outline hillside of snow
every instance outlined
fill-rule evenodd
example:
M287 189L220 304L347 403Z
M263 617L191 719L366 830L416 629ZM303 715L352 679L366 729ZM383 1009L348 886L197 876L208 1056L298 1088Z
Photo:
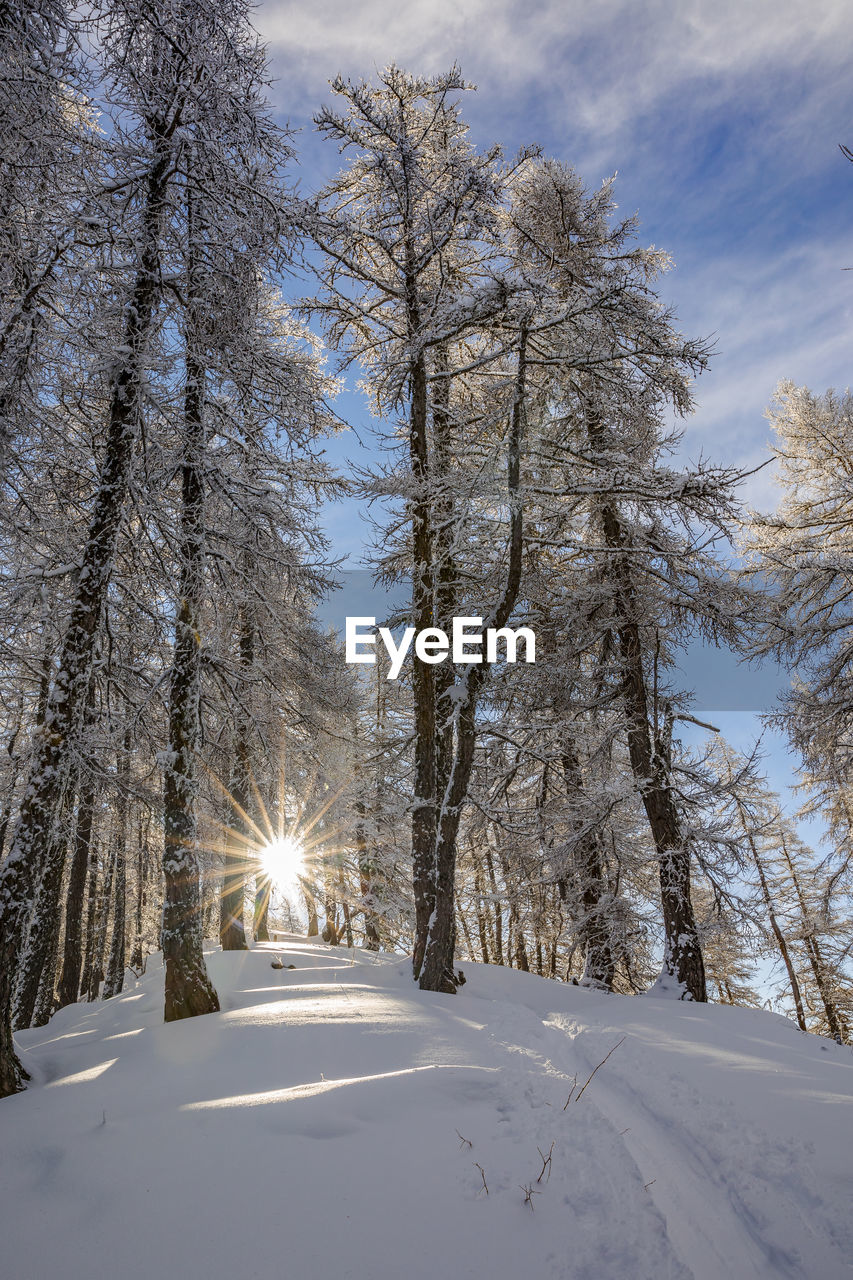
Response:
M506 969L467 964L467 983L456 997L422 993L412 984L408 961L291 938L242 954L208 953L223 1012L166 1027L162 1022L162 969L154 956L138 984L110 1002L72 1006L18 1039L32 1082L27 1092L0 1102L0 1275L6 1280L133 1280L154 1275L192 1280L238 1280L269 1276L317 1280L618 1280L749 1280L753 1277L853 1277L853 1053L777 1016L752 1010L603 995ZM270 967L276 955L295 969Z

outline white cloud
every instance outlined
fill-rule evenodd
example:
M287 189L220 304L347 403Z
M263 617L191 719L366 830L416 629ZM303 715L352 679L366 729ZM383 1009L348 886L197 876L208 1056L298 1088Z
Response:
M466 74L479 81L482 94L497 104L503 94L535 89L545 110L564 112L567 125L601 134L614 133L653 108L656 102L692 82L714 80L720 82L807 65L836 69L848 65L849 7L837 0L756 0L663 0L637 5L635 0L540 0L405 0L367 0L355 6L339 0L316 0L312 4L266 0L256 12L256 23L281 61L282 93L291 111L335 73L356 77L369 76L392 60L412 71L435 72L458 60ZM776 91L784 100L784 79Z
M759 257L730 252L664 287L665 296L677 298L683 330L695 336L708 329L708 317L713 319L716 350L709 372L700 378L696 387L697 412L685 424L684 452L693 458L700 452L720 462L746 467L755 466L769 456L768 443L772 433L764 413L779 380L786 377L821 392L829 386L844 387L853 381L853 365L850 354L853 325L853 277L842 269L852 255L849 239L794 245L782 252ZM766 508L774 505L776 494L772 471L768 467L749 482L746 495L752 504Z
M309 4L264 0L254 19L271 46L278 102L295 124L306 124L328 93L327 80L336 74L367 79L392 60L414 72L434 73L457 61L480 92L464 106L478 143L505 142L508 150L530 140L574 163L590 184L619 168L616 194L625 211L640 207L642 238L671 248L681 268L661 283L661 296L676 303L686 333L716 333L717 355L697 388L698 412L686 425L685 451L748 467L767 457L765 408L778 380L786 375L819 389L852 381L850 354L853 295L853 250L840 234L848 220L821 196L803 211L813 190L853 193L853 173L836 152L838 141L853 141L853 93L849 81L850 5L830 0L645 0L366 0L357 6L329 0ZM337 154L308 130L298 142L307 184L337 167ZM750 481L749 498L764 507L774 500L770 469Z

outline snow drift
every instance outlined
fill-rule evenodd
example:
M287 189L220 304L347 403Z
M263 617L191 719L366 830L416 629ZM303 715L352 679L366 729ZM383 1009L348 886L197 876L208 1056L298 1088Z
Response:
M292 936L245 953L207 954L223 1012L167 1026L162 1020L162 970L154 957L139 983L107 1003L71 1006L18 1040L33 1081L26 1092L0 1102L0 1272L5 1280L132 1280L153 1275L210 1280L278 1276L326 1280L515 1280L522 1276L579 1280L749 1280L753 1277L847 1278L853 1257L853 1056L848 1048L802 1032L780 1016L752 1010L603 995L498 967L466 965L467 984L456 997L419 992L404 958L342 950ZM295 969L272 969L276 955Z

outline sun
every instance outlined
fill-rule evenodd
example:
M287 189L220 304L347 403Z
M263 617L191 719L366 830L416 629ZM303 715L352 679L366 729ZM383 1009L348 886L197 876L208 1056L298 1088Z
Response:
M273 840L260 850L259 857L263 871L276 887L286 891L298 888L300 879L305 873L305 848L295 836L282 836Z

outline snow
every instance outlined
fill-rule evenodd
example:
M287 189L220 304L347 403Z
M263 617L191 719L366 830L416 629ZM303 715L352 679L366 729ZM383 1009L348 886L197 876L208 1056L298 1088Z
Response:
M285 1275L313 1280L516 1280L522 1276L584 1280L742 1280L791 1276L825 1280L853 1276L853 1153L853 1057L849 1048L801 1032L781 1017L761 1011L608 995L505 969L467 964L467 983L456 997L422 993L412 983L406 958L336 948L288 935L283 941L228 955L211 946L206 957L223 1012L167 1026L162 1023L163 975L156 957L141 981L108 1002L72 1006L18 1040L33 1081L26 1092L0 1102L0 1272L5 1280L133 1280L155 1274L209 1280ZM580 1098L579 1089L612 1049ZM272 970L277 956L296 969Z

